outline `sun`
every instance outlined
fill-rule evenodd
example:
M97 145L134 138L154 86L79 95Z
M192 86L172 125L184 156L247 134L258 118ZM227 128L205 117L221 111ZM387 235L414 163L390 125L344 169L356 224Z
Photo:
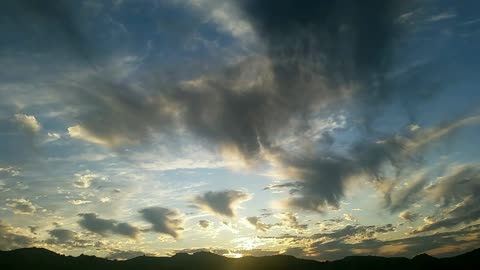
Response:
M229 253L222 254L223 256L231 258L242 258L243 256L243 254L238 253L234 253L229 251Z

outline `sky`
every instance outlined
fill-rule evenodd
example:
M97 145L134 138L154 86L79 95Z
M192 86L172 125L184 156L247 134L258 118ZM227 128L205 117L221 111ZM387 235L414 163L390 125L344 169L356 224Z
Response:
M208 251L230 257L282 254L317 260L333 260L352 255L413 256L424 252L442 258L480 247L480 99L479 82L480 2L472 0L365 0L312 1L266 0L74 0L3 0L0 4L0 218L0 251L35 246L70 255L88 254L115 259L126 259L141 255L168 256L181 252Z

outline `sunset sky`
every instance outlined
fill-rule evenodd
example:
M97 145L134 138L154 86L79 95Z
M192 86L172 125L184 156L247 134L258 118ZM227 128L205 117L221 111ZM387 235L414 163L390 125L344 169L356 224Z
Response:
M425 252L437 256L451 256L480 246L480 1L470 0L364 0L303 0L64 0L1 0L0 5L0 219L0 251L35 246L70 255L88 254L122 260L143 254L162 256L204 250L231 257L285 254L308 259L330 260L352 255L411 256Z

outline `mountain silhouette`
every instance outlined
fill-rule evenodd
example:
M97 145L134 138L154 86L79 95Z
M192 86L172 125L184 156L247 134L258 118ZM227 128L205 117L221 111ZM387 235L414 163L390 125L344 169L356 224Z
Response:
M186 269L211 270L246 270L259 269L263 270L278 269L307 270L312 269L319 270L370 269L368 270L383 269L393 270L398 269L406 269L410 270L421 269L469 269L476 264L480 255L480 248L464 254L448 258L437 258L424 254L418 255L411 259L400 257L354 256L350 256L340 260L323 262L301 259L286 255L279 255L260 257L247 256L239 259L228 258L207 252L199 252L192 255L185 253L180 253L170 257L158 257L142 256L124 261L109 260L93 256L81 255L77 257L61 255L43 248L25 248L9 251L0 251L0 269L4 270L17 269L51 270L60 269L80 269L125 270L129 269L142 270L158 270L162 269L175 270Z

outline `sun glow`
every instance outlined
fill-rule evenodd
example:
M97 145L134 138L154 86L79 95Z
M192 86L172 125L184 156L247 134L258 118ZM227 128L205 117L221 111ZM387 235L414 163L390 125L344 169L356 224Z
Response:
M237 253L233 253L229 251L229 253L221 254L224 256L230 258L239 258L243 257L243 254Z

